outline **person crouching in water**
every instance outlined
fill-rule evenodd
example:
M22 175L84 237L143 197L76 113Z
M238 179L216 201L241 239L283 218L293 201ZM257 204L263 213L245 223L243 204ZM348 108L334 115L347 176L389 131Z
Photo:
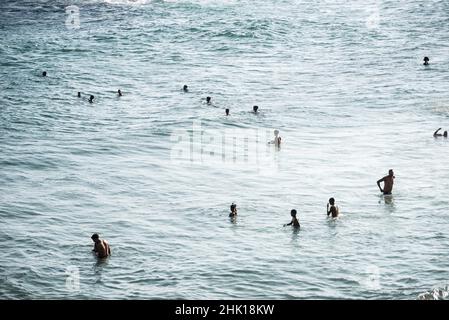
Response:
M284 227L287 226L291 225L296 228L300 228L300 225L298 220L296 216L297 215L297 211L294 209L291 210L291 215L292 219L290 223L286 224L284 224Z
M106 240L102 240L100 239L98 234L94 233L91 237L94 243L94 249L92 250L98 257L99 258L105 258L111 255L111 250L109 245L107 241Z
M338 206L335 206L335 200L334 198L330 198L328 203L327 206L327 216L331 215L333 217L331 218L335 218L338 217L339 213L339 209Z
M229 217L236 217L237 215L237 207L235 203L232 203L230 207L231 213L230 211Z

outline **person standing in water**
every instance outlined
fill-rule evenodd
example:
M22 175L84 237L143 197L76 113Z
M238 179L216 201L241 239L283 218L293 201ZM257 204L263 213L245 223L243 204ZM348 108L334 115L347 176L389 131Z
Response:
M282 225L285 227L285 226L289 226L291 225L295 228L300 228L300 225L298 220L296 216L297 215L297 211L294 209L291 210L291 215L292 219L290 223Z
M395 177L392 169L390 169L388 175L382 178L377 181L377 184L381 192L385 195L391 195L392 193L393 186ZM384 188L382 189L380 185L381 182L384 182Z
M442 136L446 138L447 138L448 134L447 135L447 131L443 131L445 132L443 134L437 133L442 129L440 128L436 130L433 135L434 137L438 137Z
M88 103L93 103L94 97L93 95L90 95L90 97L88 101L90 102Z
M430 59L428 57L424 57L423 61L424 61L423 65L427 65L425 66L429 65L429 63Z
M206 98L206 102L207 104L211 104L211 97L209 96L207 97Z
M47 76L47 72L45 71L43 71L42 76L42 77L46 77Z
M328 203L327 206L327 216L332 215L332 218L334 218L338 217L339 213L339 209L338 206L335 206L335 200L334 198L330 198Z
M279 130L275 129L277 130L274 130L274 136L275 134L274 140L273 140L268 143L272 144L275 144L276 147L280 147L282 138L279 135Z
M226 116L230 116L229 115L230 110L228 109L225 110Z
M258 112L258 108L260 108L256 105L254 106L253 107L253 112L256 113Z
M81 98L81 92L77 92L77 97L80 98Z
M122 95L122 93L120 89L119 88L117 92L119 97L123 96Z
M231 213L230 211L229 217L236 217L237 215L237 207L235 203L232 203L230 207Z
M184 92L188 92L188 87L189 86L185 85L184 84L183 89Z
M98 234L94 233L91 237L94 243L94 249L92 250L98 257L99 258L105 258L111 255L111 250L109 245L107 241L105 240L100 239Z

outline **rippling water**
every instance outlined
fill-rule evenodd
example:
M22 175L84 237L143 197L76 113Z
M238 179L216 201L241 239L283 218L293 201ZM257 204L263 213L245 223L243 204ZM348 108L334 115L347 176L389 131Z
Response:
M88 298L287 299L312 298L413 299L433 288L446 287L449 281L448 157L449 140L431 137L437 127L449 130L449 1L296 1L292 0L102 1L7 1L0 2L0 253L0 298ZM193 141L193 161L174 159L173 148L178 144L176 130L195 131L194 123L218 141L226 134L249 137L260 132L258 162L197 160ZM113 254L106 262L99 262L92 256L90 235L97 231L111 243ZM394 168L396 179L393 198L380 197L375 181ZM343 215L336 221L326 220L326 199L334 196ZM266 141L274 128L279 129L284 142L281 149L267 148ZM298 209L301 231L284 228L292 208ZM79 9L79 25L67 23L66 6ZM238 204L239 216L234 223L227 218L230 203ZM93 105L75 96L78 91L96 96ZM249 113L254 103L260 107L260 115ZM422 66L422 57L430 56L430 67ZM206 105L204 98L211 95L214 105ZM120 88L125 94L118 99L115 91ZM190 93L179 90L188 83ZM224 108L230 108L231 116L225 117Z

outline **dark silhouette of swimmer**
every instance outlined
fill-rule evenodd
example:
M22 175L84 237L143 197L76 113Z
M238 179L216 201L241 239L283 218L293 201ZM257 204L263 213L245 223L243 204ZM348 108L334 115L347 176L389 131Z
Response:
M231 213L230 211L229 217L233 217L237 216L237 207L235 203L232 203L230 207Z
M210 104L211 102L211 98L209 95L207 98L206 96L206 100L207 104Z
M442 136L446 138L447 138L448 134L447 135L447 131L443 131L445 132L443 134L437 133L442 129L440 128L436 130L433 135L434 137L438 137Z
M106 240L102 240L100 239L98 234L94 233L91 237L94 243L94 248L92 251L96 253L96 255L100 258L105 258L111 255L111 250L109 245L107 241Z
M120 89L118 89L117 93L118 91L118 96L122 96L122 93Z
M256 105L252 107L254 108L253 109L254 113L257 113L258 112L258 108L260 108Z
M291 210L291 215L292 219L290 223L286 224L284 224L284 228L285 226L289 226L291 225L296 228L300 228L300 225L298 220L296 216L297 215L297 211L294 209Z
M424 65L429 65L429 63L430 59L428 57L424 57L423 62L424 60Z
M188 87L189 86L185 85L184 84L183 89L184 92L188 92Z
M390 169L389 172L388 176L386 176L382 178L377 181L377 184L380 190L384 195L388 195L392 194L392 191L395 177L392 169ZM380 185L381 182L384 182L384 188L382 189Z
M225 110L226 116L230 116L229 115L230 110L228 109Z
M81 98L81 92L78 92L77 95L78 98Z
M338 217L339 213L339 209L338 206L335 206L335 199L330 197L329 202L327 205L327 216L332 215L332 218L334 218Z
M47 72L45 70L42 74L43 77L46 77L47 76Z
M90 97L88 101L91 103L93 103L94 97L93 95L90 95Z

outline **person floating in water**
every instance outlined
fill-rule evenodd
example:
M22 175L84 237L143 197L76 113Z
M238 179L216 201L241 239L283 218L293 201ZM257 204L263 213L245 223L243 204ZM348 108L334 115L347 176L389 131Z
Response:
M256 113L258 112L258 108L260 108L256 105L254 106L253 107L253 112Z
M209 96L207 97L206 98L206 102L207 104L211 104L211 97Z
M388 175L382 178L377 181L377 184L380 190L384 195L388 195L392 194L392 191L395 177L392 169L390 169ZM380 185L381 182L384 182L384 188L382 189Z
M122 93L120 89L119 88L117 92L119 97L122 96Z
M429 65L429 63L430 59L428 57L424 57L423 61L424 61L423 65L427 65L425 66Z
M77 92L77 97L80 98L81 98L81 92Z
M106 240L102 240L100 239L98 234L94 233L91 237L94 243L94 248L92 251L100 258L105 258L111 255L111 250L109 245L107 241Z
M230 116L229 115L230 110L228 109L225 110L226 116Z
M91 103L93 103L94 97L93 95L90 95L90 97L88 101Z
M46 77L47 76L47 72L45 71L43 71L42 76L42 77Z
M279 135L279 130L275 129L277 130L274 130L274 136L275 134L274 140L270 141L269 144L275 144L276 147L280 147L282 138Z
M188 92L188 87L189 86L185 85L184 84L183 89L184 92Z
M327 216L332 215L332 218L334 218L338 217L339 213L339 209L338 206L335 206L335 200L334 198L330 198L328 203L327 206Z
M231 213L230 211L229 217L236 217L237 215L237 205L234 203L232 203L230 207Z
M448 137L447 131L443 131L445 132L443 134L439 133L438 133L441 129L442 128L438 128L434 133L433 135L434 137L438 137L442 136L446 138L447 138L447 135Z
M285 227L285 226L289 226L291 225L296 228L300 228L300 225L298 220L296 216L297 215L297 211L294 209L291 210L291 215L292 219L290 223L282 225Z

